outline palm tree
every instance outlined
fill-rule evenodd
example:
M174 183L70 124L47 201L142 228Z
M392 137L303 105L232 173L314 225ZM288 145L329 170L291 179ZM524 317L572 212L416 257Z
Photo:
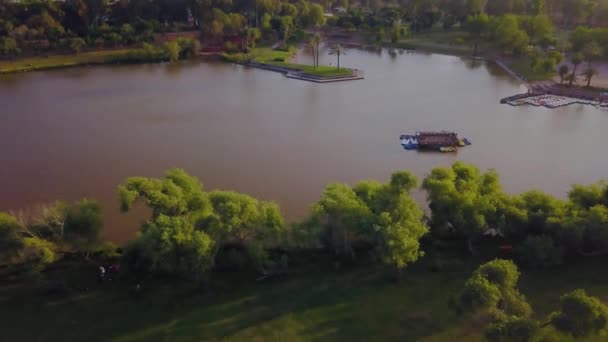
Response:
M576 53L572 56L572 60L571 61L574 66L572 74L574 76L569 78L569 86L572 86L572 84L576 79L576 72L578 65L580 65L582 62L583 58L581 54L580 53Z
M339 71L340 67L340 56L342 55L346 55L346 49L339 44L336 44L336 45L330 48L328 54L337 56L337 68Z
M587 82L587 87L590 87L592 77L597 75L598 73L595 69L590 66L581 74L581 75L585 77L585 81Z
M318 67L319 63L319 56L320 52L319 50L319 46L321 42L321 36L317 33L315 33L312 38L311 41L312 42L314 46L316 51L316 55L315 66Z
M568 74L565 78L565 80L569 82L569 86L570 85L574 82L576 82L577 78L576 74L572 73L570 74Z
M312 39L312 37L308 42L307 46L306 47L306 51L311 53L313 58L313 65L316 69L316 48Z
M312 54L313 58L313 64L315 68L318 67L319 63L319 45L321 41L321 38L319 34L314 34L310 39L307 46L307 51L308 51Z
M569 68L567 64L564 64L560 66L558 71L560 78L560 84L563 84L565 78L568 74L569 72Z

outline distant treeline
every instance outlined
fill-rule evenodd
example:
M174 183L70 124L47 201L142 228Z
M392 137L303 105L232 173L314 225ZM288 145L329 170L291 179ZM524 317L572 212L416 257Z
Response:
M0 0L0 57L14 57L26 52L31 53L50 51L70 51L78 53L83 48L108 48L153 42L156 33L190 30L200 30L205 39L223 42L234 36L246 37L249 42L262 38L271 41L281 39L285 42L297 35L300 29L322 26L327 20L329 24L347 28L374 28L402 36L407 28L415 32L428 30L439 25L446 29L463 26L468 17L484 13L494 17L509 14L531 16L545 15L558 26L574 28L579 25L593 27L608 26L608 0L419 0L350 2L346 0L335 2L327 0L318 1L254 0L249 1L215 0L120 0L116 1L100 0L26 0L18 1ZM335 12L327 18L325 13Z

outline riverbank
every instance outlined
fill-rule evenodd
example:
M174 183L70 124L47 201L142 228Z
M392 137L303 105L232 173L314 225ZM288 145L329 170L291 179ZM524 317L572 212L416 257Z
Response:
M126 56L130 53L138 51L138 49L123 49L119 50L105 50L85 52L79 54L61 55L54 55L46 57L35 57L12 60L0 60L0 74L16 73L43 70L66 68L87 65L111 64L116 58L120 58Z

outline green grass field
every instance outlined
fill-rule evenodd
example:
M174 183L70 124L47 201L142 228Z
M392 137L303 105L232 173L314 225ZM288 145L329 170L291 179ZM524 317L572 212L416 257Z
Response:
M484 325L476 320L456 314L448 305L450 297L458 292L476 265L473 261L449 263L441 272L431 272L427 258L406 272L400 283L391 282L379 268L370 266L336 272L320 267L293 270L287 279L255 283L254 277L227 273L214 275L213 287L204 295L181 283L145 283L142 298L132 298L123 284L106 284L101 287L95 284L95 268L92 264L86 269L50 272L48 276L72 282L78 282L82 286L91 286L90 291L49 295L35 289L33 283L23 284L0 283L0 319L3 323L3 340L10 341L56 340L61 341L264 341L479 341ZM575 288L584 288L604 301L608 301L608 273L597 271L604 268L605 259L591 259L584 264L572 265L549 271L523 271L520 288L536 311L536 318L541 319L556 308L560 295Z
M13 73L18 72L40 70L71 67L81 65L104 64L107 58L113 56L129 53L132 50L128 49L122 50L107 50L87 52L76 55L58 55L46 57L38 57L18 59L13 61L7 60L0 60L0 74L5 73Z

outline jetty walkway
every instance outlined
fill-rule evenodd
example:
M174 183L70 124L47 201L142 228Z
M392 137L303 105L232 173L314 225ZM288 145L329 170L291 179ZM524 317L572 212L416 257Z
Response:
M541 106L549 108L556 108L574 104L582 104L608 108L608 93L599 92L586 89L565 87L552 82L538 82L528 84L529 89L527 93L513 95L500 100L500 104L508 104L514 106L526 105Z

